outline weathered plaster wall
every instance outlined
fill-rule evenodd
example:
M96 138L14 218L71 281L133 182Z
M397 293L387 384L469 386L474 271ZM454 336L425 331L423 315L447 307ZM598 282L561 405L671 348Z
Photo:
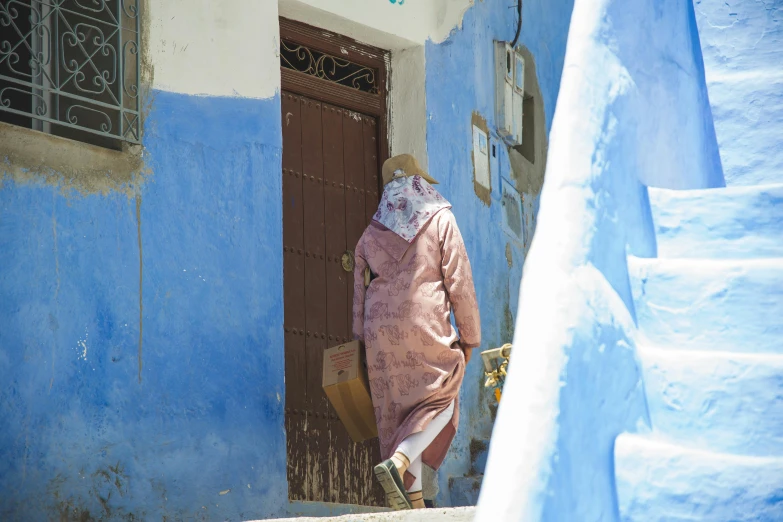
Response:
M783 17L783 2L755 0L696 0L694 4L704 58L710 101L712 105L720 151L728 185L747 185L783 182L783 142L779 130L783 124Z
M237 520L283 514L290 509L286 500L283 366L279 82L277 47L279 13L310 17L331 9L334 13L306 20L392 50L392 61L415 57L393 81L427 94L408 104L404 95L393 102L393 151L411 148L426 160L428 147L434 151L433 173L443 181L443 193L453 201L474 265L484 321L486 347L509 341L525 245L512 242L502 231L498 189L502 175L531 193L525 202L531 235L538 190L515 174L501 146L489 206L474 196L470 163L470 115L476 110L492 124L494 91L490 81L492 39L513 36L514 18L501 0L484 0L466 12L471 1L349 3L301 2L258 2L234 0L217 11L211 3L149 0L145 17L147 102L142 152L109 154L54 138L11 129L10 137L46 152L14 157L1 147L0 226L0 484L0 517L4 520L91 520L150 519ZM550 121L561 70L570 1L525 3L525 17L541 21L526 26L521 40L536 59L546 121ZM472 438L487 438L492 424L478 363L474 362L464 390L464 426L442 478L464 473L470 465L466 446ZM48 154L61 146L68 154Z
M283 369L282 340L280 168L280 132L267 122L279 120L279 98L261 101L213 97L195 98L156 90L145 126L146 162L153 175L135 196L62 194L58 188L39 183L7 182L0 192L0 294L0 376L0 488L0 518L6 520L97 519L236 519L281 511L286 496L284 435L282 427Z
M464 16L462 27L441 44L427 43L427 141L430 171L441 183L438 188L451 202L471 259L482 317L483 348L497 347L512 340L523 261L534 231L543 167L538 178L533 170L520 168L500 140L493 136L498 158L493 162L490 198L485 201L474 192L472 154L472 123L476 118L485 120L491 132L495 130L494 40L512 40L516 29L516 14L504 0L485 0L475 4ZM562 72L566 41L573 0L543 1L524 1L523 27L519 43L527 47L531 70L537 72L538 90L529 76L526 87L537 94L539 103L536 108L543 135L539 135L542 151L546 149L546 137L554 110ZM454 446L442 469L439 502L444 505L451 503L448 487L448 479L468 474L470 466L470 444L473 439L487 440L492 429L494 396L483 388L484 378L480 358L477 353L470 363L462 393L464 413ZM501 178L510 181L522 195L525 209L527 244L514 241L502 228Z
M476 0L428 0L427 2L407 0L342 0L338 2L327 0L279 0L281 12L286 16L298 13L305 13L314 9L321 12L333 21L341 20L347 26L354 24L359 32L354 37L362 41L378 38L378 33L385 33L393 40L405 40L414 45L422 45L429 40L436 42L443 41L453 30L459 26L465 13ZM394 49L396 44L380 46L387 49ZM346 31L339 31L346 35Z
M80 146L61 139L4 128L22 147L9 154L10 138L0 146L0 365L0 519L11 521L48 520L243 520L287 512L283 400L281 151L278 64L275 56L276 6L261 12L257 2L243 1L216 13L209 2L147 1L145 32L149 37L147 91L143 151L137 156ZM146 173L143 179L132 175L139 167Z

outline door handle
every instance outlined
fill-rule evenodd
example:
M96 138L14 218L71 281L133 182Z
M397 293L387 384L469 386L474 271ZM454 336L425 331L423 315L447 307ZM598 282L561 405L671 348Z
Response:
M342 268L347 272L353 273L354 268L355 264L354 253L350 250L346 250L343 254L341 260Z

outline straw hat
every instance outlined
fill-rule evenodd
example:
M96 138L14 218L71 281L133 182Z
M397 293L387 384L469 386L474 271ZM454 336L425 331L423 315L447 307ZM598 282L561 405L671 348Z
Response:
M385 186L396 177L419 176L431 184L437 184L438 182L422 169L415 157L409 154L402 154L390 158L385 161L382 168L382 173L383 185Z

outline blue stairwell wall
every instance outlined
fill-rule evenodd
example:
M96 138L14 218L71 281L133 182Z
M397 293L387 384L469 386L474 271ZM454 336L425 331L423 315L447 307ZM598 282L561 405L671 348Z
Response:
M619 517L614 480L613 445L618 433L643 429L649 423L640 371L634 348L634 313L626 254L654 258L656 247L646 184L670 188L721 187L724 183L708 100L694 12L690 0L576 0L572 17L562 81L550 139L550 150L536 234L524 271L509 375L494 431L476 520L541 521L585 520L616 521Z
M145 127L145 161L152 174L137 196L61 193L60 187L39 183L16 183L7 177L0 191L0 489L0 519L7 521L60 520L237 520L283 512L286 502L283 359L283 344L280 181L281 149L279 99L255 100L181 95L154 91Z
M715 125L728 185L748 185L783 182L783 149L780 130L783 125L783 29L783 3L779 0L766 1L744 0L695 0L695 6L706 70L707 82L715 120Z

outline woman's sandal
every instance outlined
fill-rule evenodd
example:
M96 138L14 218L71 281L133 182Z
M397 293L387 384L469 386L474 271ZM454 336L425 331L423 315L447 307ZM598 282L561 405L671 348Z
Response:
M403 481L393 461L389 459L374 467L374 472L376 477L386 493L387 501L390 507L395 510L410 510L413 506L410 498L405 489Z
M426 508L423 497L423 491L416 491L414 492L408 492L409 497L411 501L413 509L419 509Z

